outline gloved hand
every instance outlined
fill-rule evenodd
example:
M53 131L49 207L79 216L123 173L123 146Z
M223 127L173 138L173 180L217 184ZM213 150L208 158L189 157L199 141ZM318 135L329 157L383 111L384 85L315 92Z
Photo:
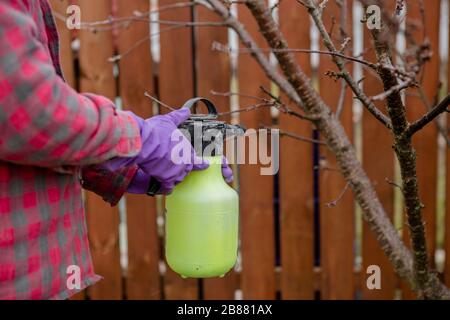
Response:
M140 169L141 173L136 179L136 183L143 181L143 174L156 179L161 183L160 193L170 193L176 184L182 181L189 172L193 170L201 170L206 169L209 165L207 161L197 156L191 144L181 132L175 132L177 137L181 137L179 141L172 141L172 135L174 131L178 131L178 126L189 118L191 111L187 108L182 108L167 114L155 116L145 120L137 116L130 112L140 127L142 146L140 153L133 157L123 158L119 157L107 161L102 165L109 170L114 171L125 166L138 165ZM178 150L190 150L190 154L181 161L173 162L171 158L172 149L176 146ZM134 190L133 186L130 190Z
M147 174L141 169L139 169L132 180L127 190L128 193L137 194L146 194L151 180L151 176ZM233 181L233 173L231 169L228 165L226 158L223 155L222 162L222 174L225 180L229 183Z

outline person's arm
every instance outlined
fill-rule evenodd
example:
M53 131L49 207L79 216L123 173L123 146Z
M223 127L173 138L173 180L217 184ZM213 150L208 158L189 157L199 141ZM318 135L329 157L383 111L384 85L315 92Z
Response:
M93 166L82 167L81 184L84 189L91 191L99 195L105 201L109 203L113 206L117 204L123 195L127 190L131 182L135 176L138 170L138 166L124 167L115 171L111 171L99 165L91 165Z
M0 160L21 164L53 168L61 166L78 166L99 163L114 157L127 157L136 155L140 151L141 143L139 128L134 119L127 113L115 110L114 105L109 99L98 95L77 93L57 75L46 47L37 38L37 28L32 18L22 12L8 1L0 1Z

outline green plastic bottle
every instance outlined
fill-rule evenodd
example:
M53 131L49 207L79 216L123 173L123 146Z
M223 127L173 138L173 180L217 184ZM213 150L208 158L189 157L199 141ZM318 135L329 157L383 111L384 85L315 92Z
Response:
M173 270L184 278L189 277L198 278L221 277L231 269L236 264L238 245L239 204L237 192L225 182L221 172L222 154L215 152L210 156L204 157L209 161L210 165L206 170L190 172L186 178L174 188L173 192L166 197L165 205L166 211L166 231L165 252L168 265ZM229 130L237 127L215 120L217 113L215 108L211 102L202 98L188 100L184 107L190 107L200 100L208 106L209 115L192 115L190 119L179 127L186 129L191 133L190 138L198 155L213 143L220 147L223 142L223 135L214 140L203 141L202 136L208 129L215 129L223 133L225 129ZM201 124L201 130L194 133L194 126Z
M210 167L203 171L193 171L179 184L175 187L172 193L166 197L166 258L169 265L174 271L183 277L204 278L222 276L230 270L236 263L238 244L238 196L235 190L224 181L221 171L221 156L207 157L210 163Z

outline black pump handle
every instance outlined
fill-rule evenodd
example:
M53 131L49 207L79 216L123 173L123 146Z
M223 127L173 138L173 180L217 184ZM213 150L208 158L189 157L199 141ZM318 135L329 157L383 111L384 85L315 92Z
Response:
M198 102L203 102L203 104L207 107L208 111L208 114L213 115L217 115L217 110L213 103L209 100L205 98L201 97L196 97L198 98L193 98L186 101L182 108L188 108L192 110L192 106L196 104Z

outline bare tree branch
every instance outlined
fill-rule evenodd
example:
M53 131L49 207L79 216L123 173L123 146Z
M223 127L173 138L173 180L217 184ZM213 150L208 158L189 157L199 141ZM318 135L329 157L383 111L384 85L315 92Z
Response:
M365 94L351 76L347 70L344 62L341 58L337 56L333 56L333 60L342 74L343 79L345 80L356 96L361 102L366 109L377 119L388 128L391 128L391 124L389 119L382 111L378 109L375 105ZM305 6L313 19L323 39L324 44L330 52L338 52L331 38L326 30L321 17L321 10L317 7L313 1L309 0L298 0L298 2Z
M350 37L348 37L347 26L347 0L337 0L336 3L340 10L340 27L341 47L340 52L345 52L347 46L350 42ZM336 115L339 119L344 107L347 85L345 79L341 79L341 85L339 97L336 109Z
M386 177L385 180L388 184L400 189L403 194L403 190L402 186Z
M419 119L411 124L407 132L408 135L412 135L424 127L429 123L432 121L442 113L444 112L448 112L448 108L450 105L450 94L448 94L444 99Z
M265 129L274 130L274 129L278 130L280 136L284 136L298 140L303 142L307 142L315 144L324 145L326 145L327 144L323 141L306 137L293 133L288 131L282 130L278 128L269 127L264 125L261 125L261 128Z
M176 110L176 108L170 106L161 101L155 97L151 95L147 92L145 92L144 95L146 97L157 103L157 104L166 108L172 111Z
M440 81L439 83L439 88L436 92L435 99L434 97L433 103L430 103L422 86L420 85L419 84L418 89L419 93L417 95L418 98L421 99L427 110L430 111L435 106L439 103L439 94L442 83ZM443 139L444 139L446 143L448 148L450 148L450 143L449 130L447 130L447 127L440 122L438 117L434 118L434 122L438 131ZM447 107L446 112L450 112Z
M255 104L239 109L226 112L219 113L220 116L232 114L236 113L252 111L258 109L262 107L266 107L275 108L281 112L298 118L302 120L314 121L317 120L316 118L307 116L294 111L284 104L279 98L275 97L270 93L265 88L261 86L261 90L270 96L273 99L268 99L242 93L232 92L222 92L210 91L211 94L219 96L235 96L235 95L254 99L260 101L260 103Z
M113 56L108 59L109 62L116 62L122 59L126 56L128 55L134 50L145 43L151 40L151 38L159 35L166 32L181 28L184 28L184 26L172 26L162 29L160 29L159 32L156 32L142 38L137 41L124 52Z
M372 101L383 100L387 99L389 96L395 93L399 93L403 90L410 87L415 86L416 86L416 84L411 82L412 81L406 81L408 82L398 83L398 84L379 94L370 98Z
M327 203L328 208L335 207L338 203L344 196L349 187L349 183L346 183L346 184L343 189L339 195L336 199L331 201Z
M279 65L290 85L286 87L280 85L281 90L285 92L293 89L303 102L300 107L307 113L319 117L315 124L326 141L327 145L335 155L340 169L353 191L356 199L363 210L364 215L381 246L393 265L398 275L407 280L415 291L416 290L412 256L399 237L397 231L393 226L386 214L369 179L362 168L358 160L355 152L342 126L335 116L312 87L310 81L303 72L296 62L292 54L288 52L275 52L274 54L278 61ZM264 0L247 0L246 5L250 10L258 24L261 32L271 48L278 49L288 49L287 43L269 12ZM239 22L232 19L219 0L208 0L214 11L230 22L229 26L237 31L244 45L251 48L256 48L253 41L248 41L250 36L246 33L242 36L242 27ZM437 297L450 297L448 289L435 277L431 276L430 291ZM257 52L254 56L265 72L269 69L263 65L268 60L257 58Z
M344 54L340 52L333 52L321 50L317 50L296 48L279 49L263 48L257 48L253 49L245 48L232 49L225 45L219 42L214 41L212 45L212 49L218 51L228 53L250 53L253 51L257 51L266 53L283 52L301 53L314 54L319 54L333 56L337 57L362 64L377 71L378 65L366 60Z
M116 17L110 16L106 19L102 20L89 22L83 21L81 23L81 29L85 29L89 31L95 32L100 31L108 31L117 26L128 27L133 23L138 22L147 22L158 23L157 20L150 20L148 17L152 14L172 10L191 7L198 5L199 1L194 0L187 2L178 2L160 6L156 9L151 10L143 12L137 11L137 10L133 12L133 16L120 17ZM63 13L53 11L53 13L56 19L60 20L65 22L67 18ZM160 20L162 24L166 24L179 23L178 21L168 21Z
M440 287L436 282L438 282L434 274L432 274L429 268L425 234L425 228L422 217L422 211L423 205L420 200L417 177L416 166L416 154L411 139L411 135L407 134L409 126L406 116L406 109L404 105L400 94L398 90L391 90L399 85L398 80L394 74L381 67L378 72L386 92L392 91L386 98L387 108L392 124L392 129L394 136L394 147L400 166L406 211L413 253L413 284L419 297L424 298L438 298ZM370 30L374 43L377 58L380 64L387 65L392 65L392 59L388 37L390 31L384 23L381 30L375 29ZM384 8L382 2L376 1L381 8ZM366 10L368 4L364 1Z

